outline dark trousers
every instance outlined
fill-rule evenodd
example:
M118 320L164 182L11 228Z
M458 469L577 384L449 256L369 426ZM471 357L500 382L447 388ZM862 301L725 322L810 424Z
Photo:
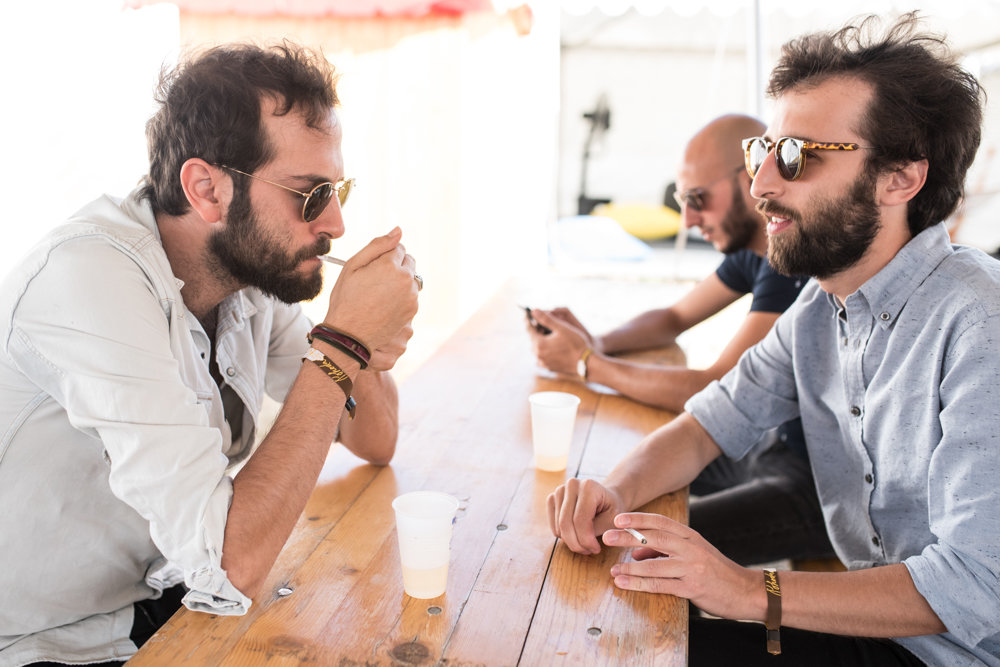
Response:
M765 647L765 630L763 624L700 617L692 612L689 628L689 667L726 667L730 666L751 667L806 667L922 667L926 664L898 644L888 639L850 637L781 627L781 653L777 655L768 654Z
M163 591L163 595L157 599L144 600L134 603L134 620L130 634L130 638L139 648L180 608L182 599L187 590L180 584ZM126 663L122 661L110 661L99 663L91 663L86 667L121 667ZM66 663L46 662L35 662L25 667L65 667Z
M827 533L808 460L805 456L778 439L759 454L748 456L738 461L721 456L706 467L690 486L691 498L689 524L726 556L743 566L786 559L821 558L836 557Z

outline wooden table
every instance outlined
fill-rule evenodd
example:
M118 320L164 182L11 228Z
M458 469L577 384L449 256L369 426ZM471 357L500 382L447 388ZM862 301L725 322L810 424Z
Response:
M600 556L577 556L550 535L546 511L546 496L570 475L601 478L646 434L673 416L568 379L554 377L538 370L510 287L492 299L401 387L401 434L393 464L382 468L364 464L340 447L334 447L301 519L247 616L227 617L180 610L129 663L130 667L149 665L470 665L685 665L687 649L687 602L671 596L621 591L614 587L608 570L628 557L628 550L605 548ZM403 593L391 500L401 493L422 488L452 493L461 503L453 535L447 593L433 600L413 599ZM581 397L568 470L559 474L534 470L527 395L538 390L567 390ZM660 498L643 508L686 521L686 491Z

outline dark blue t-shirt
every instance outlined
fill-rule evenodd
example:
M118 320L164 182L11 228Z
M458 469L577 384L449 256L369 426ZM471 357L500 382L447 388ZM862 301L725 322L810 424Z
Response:
M808 279L804 277L788 277L776 272L764 258L746 248L727 255L716 271L716 275L729 288L742 294L753 293L750 311L782 313L793 303ZM801 422L798 418L780 426L777 433L780 440L786 444L789 448L803 456L807 456Z
M775 313L782 313L794 302L807 280L803 277L787 277L776 272L764 258L746 248L727 255L716 271L716 275L729 288L742 294L752 293L753 297L750 310Z

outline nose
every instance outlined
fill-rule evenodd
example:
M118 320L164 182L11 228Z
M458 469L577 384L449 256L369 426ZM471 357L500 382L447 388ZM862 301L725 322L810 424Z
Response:
M774 150L771 150L762 162L751 182L750 195L756 199L774 199L784 186L785 181L781 176L778 170Z
M345 226L340 203L338 197L334 196L326 207L316 219L309 223L312 233L317 236L322 236L332 239L340 238L345 232Z
M693 227L698 227L701 223L701 212L697 211L691 206L686 203L682 206L681 215L681 219L684 226L689 229Z

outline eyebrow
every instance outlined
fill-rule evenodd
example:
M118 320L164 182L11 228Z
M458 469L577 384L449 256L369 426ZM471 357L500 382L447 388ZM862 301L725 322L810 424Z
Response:
M828 143L828 140L823 140L815 139L811 137L793 134L783 134L777 138L787 137L797 139L804 142L821 143ZM776 140L766 134L761 136L769 142L774 143ZM854 142L835 142L838 143L856 143Z
M325 182L336 183L344 177L342 176L339 178L331 178L323 175L315 174L293 174L288 176L289 179L296 182L310 183L314 185Z

